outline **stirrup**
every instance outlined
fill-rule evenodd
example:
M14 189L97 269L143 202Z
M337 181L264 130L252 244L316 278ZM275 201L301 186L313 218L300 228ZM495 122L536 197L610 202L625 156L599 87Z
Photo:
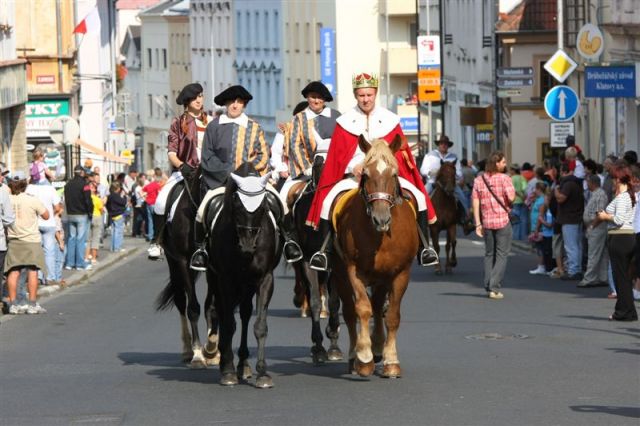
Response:
M437 254L433 248L429 247L427 248L423 248L420 252L419 261L420 265L425 267L434 265L439 264L439 258Z
M301 249L297 242L291 239L290 240L286 240L284 244L283 251L284 257L287 263L294 263L302 259L303 258L303 254ZM293 247L293 250L295 250L298 252L292 258L288 258L287 255L287 247Z
M198 248L193 254L190 260L190 266L189 264L190 269L200 272L206 272L207 270L206 266L208 255L204 248Z
M318 271L328 272L328 258L324 252L319 251L313 254L309 262L310 269Z

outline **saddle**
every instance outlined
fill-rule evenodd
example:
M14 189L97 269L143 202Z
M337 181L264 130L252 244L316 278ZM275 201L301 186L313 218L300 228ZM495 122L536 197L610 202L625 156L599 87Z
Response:
M335 233L337 231L337 219L340 214L349 200L351 200L354 196L358 194L360 188L353 188L353 189L339 193L336 197L333 203L331 214L331 223Z
M166 222L171 222L175 213L178 203L184 192L185 186L185 181L183 180L176 183L170 191L167 199L166 206L169 207L165 209L165 216Z
M304 193L310 182L301 181L293 185L289 190L287 194L286 201L286 205L292 217L295 217L295 210L298 202Z

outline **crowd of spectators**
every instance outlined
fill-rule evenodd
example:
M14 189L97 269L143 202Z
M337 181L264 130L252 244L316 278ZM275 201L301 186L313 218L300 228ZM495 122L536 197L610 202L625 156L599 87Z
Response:
M92 160L86 160L84 164L75 166L72 178L64 186L57 189L52 185L53 175L44 164L42 150L35 148L27 174L18 171L11 173L4 164L0 164L0 277L6 277L6 283L1 279L4 312L12 314L35 314L47 312L36 300L38 285L67 285L62 276L62 270L90 270L99 260L99 251L107 234L111 234L110 251L115 252L125 251L123 240L126 223L132 227L132 236L144 237L150 242L153 238L153 223L150 213L160 188L166 178L160 169L138 174L134 168L130 168L129 172L108 176L103 181L99 167L92 167ZM26 280L26 291L20 291L19 280L22 275ZM147 175L153 176L148 182Z

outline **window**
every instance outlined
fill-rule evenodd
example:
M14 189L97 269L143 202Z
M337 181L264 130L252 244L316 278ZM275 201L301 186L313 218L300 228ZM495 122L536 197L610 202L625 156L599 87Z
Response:
M156 48L155 51L155 59L156 69L159 69L159 61L160 63L159 54L159 48Z
M167 70L167 49L163 48L162 50L163 58L163 69Z
M269 13L268 11L264 11L264 22L263 20L264 26L263 24L264 32L264 47L268 49L269 48L271 47L270 42L269 36L271 31L270 30L269 25L270 27Z
M417 46L417 36L418 32L417 31L417 27L416 23L410 23L409 26L409 40L410 44L413 48Z
M559 83L545 70L544 65L546 61L542 61L539 63L540 89L540 100L543 100L549 90L550 90Z
M148 96L148 103L149 111L148 109L149 115L148 113L149 118L152 118L153 116L153 97L150 93Z
M147 52L148 64L147 62L148 69L152 68L152 50L151 48L147 48Z
M164 101L165 99L164 108L164 117L165 119L169 117L168 105L169 106L170 105L169 100L167 95L164 95Z

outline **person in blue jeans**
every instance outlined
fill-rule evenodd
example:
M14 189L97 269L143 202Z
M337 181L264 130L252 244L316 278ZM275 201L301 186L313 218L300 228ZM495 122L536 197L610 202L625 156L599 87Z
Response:
M582 181L574 176L573 172L570 168L568 163L561 164L561 178L558 185L555 190L554 195L558 203L557 221L562 227L562 235L564 243L564 247L567 257L567 274L560 278L564 280L576 280L578 281L582 279L582 228L584 208L584 197Z
M66 263L65 269L69 270L74 268L79 269L91 269L91 264L87 265L84 259L87 233L93 212L93 205L90 187L84 176L85 172L81 165L77 165L74 169L74 176L65 186L64 190L65 210L67 214L67 222L68 232L65 234L67 250L65 263Z
M127 199L123 192L121 184L117 181L115 181L111 184L110 193L107 199L106 207L111 223L112 228L111 251L116 252L122 250L122 246L124 230L124 216L127 206Z

